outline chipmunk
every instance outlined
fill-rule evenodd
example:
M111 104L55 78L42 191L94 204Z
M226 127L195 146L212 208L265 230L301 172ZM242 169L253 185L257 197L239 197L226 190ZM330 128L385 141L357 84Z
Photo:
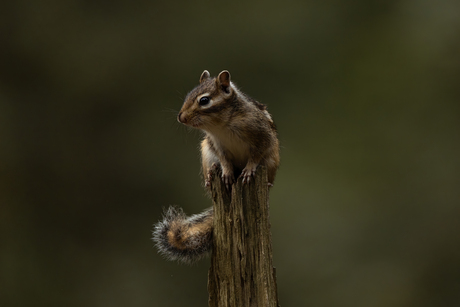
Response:
M243 177L243 184L249 184L259 165L264 165L267 169L269 186L273 185L276 173L280 162L279 151L279 144L275 125L265 105L256 101L239 90L230 78L230 73L224 69L217 77L212 78L206 69L199 79L200 84L196 87L186 96L185 101L177 117L179 122L188 126L202 130L205 136L201 143L202 170L206 187L210 187L212 170L218 167L222 169L222 180L228 190L235 181L235 176ZM212 244L213 212L212 207L199 214L187 217L181 209L176 207L170 207L164 214L163 220L156 224L153 233L153 238L160 252L170 260L176 260L187 263L192 263L206 255L210 251Z

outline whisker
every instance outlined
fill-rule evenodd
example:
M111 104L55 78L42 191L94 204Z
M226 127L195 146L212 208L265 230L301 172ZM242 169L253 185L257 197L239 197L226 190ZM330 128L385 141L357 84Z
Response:
M181 91L177 90L176 90L176 94L180 95L179 96L178 98L182 101L184 101L186 96L186 94L183 94Z
M179 113L179 111L175 109L167 108L165 108L161 111L164 112L170 112Z

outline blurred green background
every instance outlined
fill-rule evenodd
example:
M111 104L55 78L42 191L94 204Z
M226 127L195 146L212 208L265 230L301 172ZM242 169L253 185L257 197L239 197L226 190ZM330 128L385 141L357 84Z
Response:
M64 0L34 1L15 0L0 3L0 306L207 306L207 274L209 258L191 267L162 260L150 240L152 225L160 219L163 207L173 204L183 207L188 214L196 213L211 205L201 186L198 145L201 134L178 124L175 117L187 92L196 86L204 68L214 75L227 68L235 82L247 93L267 105L279 128L282 163L270 198L274 255L281 306L460 306L460 2L456 0L430 1L139 1Z

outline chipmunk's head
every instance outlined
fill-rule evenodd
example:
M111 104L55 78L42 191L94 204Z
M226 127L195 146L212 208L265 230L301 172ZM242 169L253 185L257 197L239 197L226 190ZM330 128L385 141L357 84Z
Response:
M177 118L179 122L189 126L206 130L214 126L221 124L225 119L226 111L231 103L234 99L236 93L236 89L230 80L230 73L224 69L217 77L211 78L210 73L205 69L200 78L200 84L196 87L186 96L185 101L179 113Z

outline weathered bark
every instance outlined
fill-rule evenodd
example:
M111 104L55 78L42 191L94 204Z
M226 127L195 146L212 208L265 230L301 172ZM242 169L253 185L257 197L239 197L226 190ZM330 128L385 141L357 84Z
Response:
M238 307L261 306L279 307L278 303L276 279L276 272L272 265L272 249L269 216L267 171L264 167L259 167L255 176L250 183L243 185L241 178L233 187L231 193L227 191L219 176L214 176L212 183L212 194L214 209L213 249L211 263L208 278L209 307Z

